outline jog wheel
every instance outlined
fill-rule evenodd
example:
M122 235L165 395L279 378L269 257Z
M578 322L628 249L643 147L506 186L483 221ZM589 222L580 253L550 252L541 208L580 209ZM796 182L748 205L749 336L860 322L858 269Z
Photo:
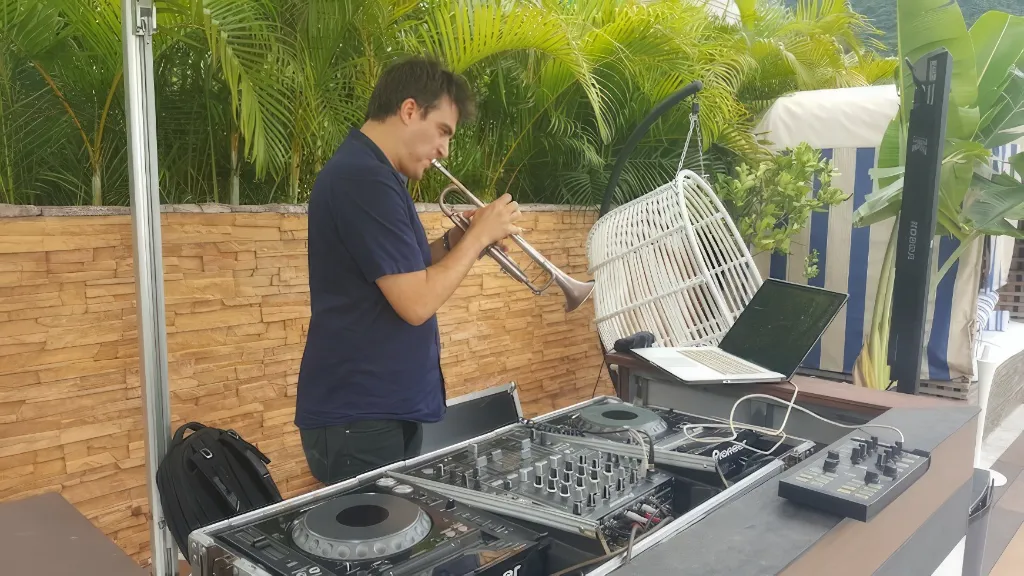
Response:
M584 408L580 413L584 431L603 432L628 428L646 432L653 438L666 431L668 427L664 420L652 411L627 404L618 404L594 405Z
M345 495L319 505L309 510L294 523L291 530L292 539L299 548L313 555L334 560L357 561L378 559L394 555L410 549L424 539L430 532L432 523L425 511L413 502L393 495L376 493L362 493Z

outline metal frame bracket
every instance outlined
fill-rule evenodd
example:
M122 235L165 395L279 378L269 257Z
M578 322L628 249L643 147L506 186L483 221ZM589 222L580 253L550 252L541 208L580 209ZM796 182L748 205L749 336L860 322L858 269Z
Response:
M136 16L135 27L135 36L150 36L157 32L157 26L156 7L152 0L135 0L135 12Z

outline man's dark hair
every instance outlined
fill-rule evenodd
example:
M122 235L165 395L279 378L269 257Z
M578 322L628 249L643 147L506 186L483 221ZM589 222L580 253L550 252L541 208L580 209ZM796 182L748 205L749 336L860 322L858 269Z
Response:
M471 121L475 115L475 103L468 84L464 78L448 70L436 60L420 57L414 57L401 60L385 69L378 80L369 101L366 120L382 121L399 112L402 103L411 97L423 111L424 116L438 105L443 97L447 96L454 104L459 114L459 121Z

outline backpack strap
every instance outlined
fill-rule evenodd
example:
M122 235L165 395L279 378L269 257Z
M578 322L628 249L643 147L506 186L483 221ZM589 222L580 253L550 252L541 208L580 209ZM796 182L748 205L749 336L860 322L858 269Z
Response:
M224 436L226 444L232 447L242 454L251 464L256 471L260 478L261 483L271 497L271 501L275 502L281 500L281 496L266 464L270 463L271 459L250 443L241 438L234 430L228 429Z
M183 440L185 430L191 430L195 432L205 428L206 426L198 422L189 422L179 427L172 438L172 443L178 444Z
M232 509L237 512L241 510L241 500L237 486L229 474L224 474L224 470L219 470L214 461L215 454L212 448L197 435L193 440L196 444L196 449L189 457L198 469L225 500Z

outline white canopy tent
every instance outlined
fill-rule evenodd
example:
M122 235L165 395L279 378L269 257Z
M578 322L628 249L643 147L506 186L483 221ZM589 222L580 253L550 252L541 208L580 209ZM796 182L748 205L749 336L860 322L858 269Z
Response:
M771 142L770 149L781 149L804 141L816 149L874 148L880 144L880 136L899 110L899 98L895 85L860 87L806 91L798 92L779 98L765 114L754 131L755 135L765 138Z

